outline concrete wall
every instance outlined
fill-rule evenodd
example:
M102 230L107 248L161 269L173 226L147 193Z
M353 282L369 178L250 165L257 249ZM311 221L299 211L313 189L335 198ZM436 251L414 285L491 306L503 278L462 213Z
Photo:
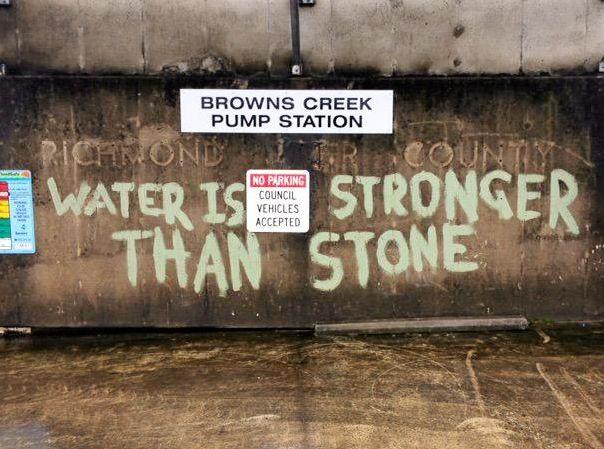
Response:
M604 54L604 2L597 0L317 0L317 5L300 11L302 51L307 73L318 74L361 72L388 76L400 74L499 74L577 72L593 71ZM248 74L260 72L278 75L287 74L291 55L289 0L13 0L13 6L0 9L0 62L5 62L14 73L157 73L168 71L201 73L223 71Z
M601 186L604 173L604 82L598 77L514 78L418 78L364 81L348 79L276 81L244 78L154 78L0 77L0 167L33 170L38 251L36 255L0 257L0 325L59 326L309 326L314 323L419 316L524 314L532 318L601 319L604 309L601 293L604 288L604 190ZM179 87L320 88L394 89L395 95L395 131L393 135L334 136L224 135L183 135L179 131ZM308 234L247 234L233 203L244 203L244 192L234 188L229 206L225 191L242 182L248 168L305 168L311 172L311 225ZM476 217L459 206L447 213L445 193L447 177L482 180L496 169L506 173L510 180L495 180L483 196L503 192L511 210L495 209L475 190ZM399 198L402 209L385 208L387 177L411 181L422 172L432 173L441 197L434 212L420 214L408 193ZM180 220L173 224L140 208L140 185L175 183L184 192L183 210L193 224L188 229ZM400 232L409 248L408 264L393 268L405 255L392 244L379 248L382 237ZM437 242L434 259L416 258L419 239L412 232L427 237L433 231ZM128 264L127 246L116 233L133 230L140 238ZM68 195L81 193L88 185L92 190L77 210L62 206ZM133 183L125 217L115 183ZM178 254L178 264L164 257L176 255L161 249L162 239L169 249L178 242L181 235L184 247ZM348 213L338 191L350 192L358 202ZM217 211L222 217L211 216L210 185L217 189ZM105 187L110 195L103 208L92 197ZM464 247L453 247L445 233L454 229L466 234L453 239ZM418 196L427 204L431 194L425 183ZM564 216L556 214L568 194L572 195ZM377 182L369 191L362 183ZM459 251L453 262L447 254Z

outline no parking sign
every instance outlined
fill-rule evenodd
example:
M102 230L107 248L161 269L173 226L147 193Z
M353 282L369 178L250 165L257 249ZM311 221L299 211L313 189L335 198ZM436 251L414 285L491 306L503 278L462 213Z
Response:
M309 227L310 203L309 172L305 170L248 170L246 177L247 227L248 232L265 232L304 233L308 231Z

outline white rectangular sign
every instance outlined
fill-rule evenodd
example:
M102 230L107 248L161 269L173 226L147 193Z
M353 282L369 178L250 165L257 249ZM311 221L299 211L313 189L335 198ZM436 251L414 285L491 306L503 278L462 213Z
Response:
M248 232L267 232L300 233L308 232L309 226L310 204L310 176L308 171L304 170L248 170L246 176L246 204L247 228Z
M393 91L389 90L254 90L232 89L180 89L181 131L187 133L278 133L315 134L391 134L393 130Z

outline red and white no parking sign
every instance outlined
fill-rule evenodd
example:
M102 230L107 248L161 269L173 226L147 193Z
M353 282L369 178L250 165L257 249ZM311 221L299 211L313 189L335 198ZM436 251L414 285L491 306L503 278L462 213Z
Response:
M310 210L309 189L310 179L309 172L305 170L248 170L246 177L247 228L248 232L264 232L303 233L308 232Z

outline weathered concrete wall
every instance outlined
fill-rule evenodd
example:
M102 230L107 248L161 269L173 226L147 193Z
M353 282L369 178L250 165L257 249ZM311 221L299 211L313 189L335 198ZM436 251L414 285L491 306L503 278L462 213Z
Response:
M0 83L0 168L29 168L34 173L38 248L34 256L4 256L0 258L0 324L44 326L309 326L314 323L379 318L457 315L525 314L530 317L601 319L604 309L603 169L604 141L604 81L599 78L417 78L365 81L347 79L278 81L245 79L91 78L48 78L4 77ZM178 92L179 87L378 88L395 90L395 134L376 136L183 135L179 131ZM250 168L305 168L311 171L311 226L308 234L246 234L243 214L245 171ZM162 212L166 183L184 195L183 216L170 220ZM448 198L457 178L470 193L464 201ZM429 181L413 187L422 175L432 180L437 198L432 212L420 206L432 203ZM139 237L129 256L124 236ZM178 246L181 236L183 247L175 254L161 248ZM500 178L490 183L485 176L496 169ZM140 206L141 198L149 198L150 206ZM216 191L216 211L211 207Z
M500 74L573 72L593 71L604 54L604 2L597 0L317 0L316 7L300 9L302 53L307 73L317 74L361 72L390 76L400 74ZM12 8L0 8L0 62L5 62L14 73L158 73L165 71L204 73L222 71L248 74L261 72L279 75L287 73L291 55L289 0L109 0L14 0Z

